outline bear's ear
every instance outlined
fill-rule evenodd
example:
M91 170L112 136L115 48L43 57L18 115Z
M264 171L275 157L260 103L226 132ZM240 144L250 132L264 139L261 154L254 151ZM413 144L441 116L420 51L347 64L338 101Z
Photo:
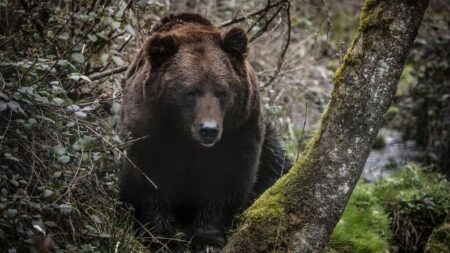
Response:
M152 66L160 64L169 57L174 54L178 50L178 46L176 41L173 35L164 35L157 33L146 40L144 44L144 48L147 59L149 60Z
M225 51L234 56L239 57L244 57L247 55L248 49L248 38L246 33L243 29L235 27L234 27L222 35L222 44Z

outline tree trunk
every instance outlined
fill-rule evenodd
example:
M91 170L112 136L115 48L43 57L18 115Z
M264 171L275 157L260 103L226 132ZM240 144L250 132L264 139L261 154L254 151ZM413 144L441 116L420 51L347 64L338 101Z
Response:
M295 164L289 173L282 178L259 198L243 215L242 220L222 252L323 252L336 225L359 178L377 133L383 122L385 113L392 101L406 59L428 4L428 0L367 0L361 14L359 30L341 65L335 73L334 81L335 85L330 102L322 117L320 129L310 141L299 162Z

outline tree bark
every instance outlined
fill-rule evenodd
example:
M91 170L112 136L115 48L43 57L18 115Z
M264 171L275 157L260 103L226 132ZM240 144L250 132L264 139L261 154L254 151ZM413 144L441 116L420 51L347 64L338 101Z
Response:
M383 122L385 113L392 102L404 64L428 4L428 0L367 0L362 10L359 29L351 46L334 76L334 88L331 100L322 117L320 128L310 141L300 161L296 163L288 174L283 177L257 200L243 215L241 222L222 251L226 253L258 252L323 252L336 225L359 178L377 133Z

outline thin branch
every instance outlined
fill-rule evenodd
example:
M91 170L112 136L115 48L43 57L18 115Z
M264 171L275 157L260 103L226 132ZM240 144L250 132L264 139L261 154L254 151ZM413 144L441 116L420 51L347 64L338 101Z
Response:
M123 72L127 70L128 66L121 66L112 69L101 72L96 73L89 76L89 79L92 81L100 79L116 74Z
M135 37L131 35L121 46L117 51L120 53L131 40L132 39ZM110 65L111 63L111 59L109 59L107 64L103 68L99 68L101 69L100 71L102 72L106 70ZM95 72L94 70L93 72Z
M330 17L327 5L326 4L325 0L322 0L322 2L324 6L326 16L327 28L326 34L325 49L327 49L329 36L330 29L332 28Z
M63 52L63 54L56 59L56 60L48 70L37 80L32 83L35 84L43 80L55 67L59 61L82 41L86 38L89 33L93 31L96 26L100 23L102 19L98 18L97 18L94 23L85 33L79 40L75 43L70 48ZM103 16L107 6L108 6L109 0L105 2L105 4L102 9L100 16Z
M90 88L88 92L89 94L93 92L94 88L95 89L102 83L101 80L103 78L126 71L128 69L128 65L124 66L123 66L112 69L102 72L96 73L90 76L89 78L93 81L90 85Z
M284 62L286 54L290 44L291 34L291 29L290 10L291 6L289 1L287 1L286 13L287 15L287 22L288 28L286 42L277 65L277 68L275 72L271 77L270 80L260 89L262 90L266 88L271 85L278 76L280 72Z
M273 4L272 5L270 0L267 5L262 9L254 11L246 15L238 16L240 17L235 17L232 19L219 24L218 28L223 28L234 24L239 23L249 18L265 13L267 13L269 9L285 4L286 2L290 2L287 0L283 0Z
M80 42L84 40L87 36L97 25L100 21L102 19L97 19L93 26L89 28L89 30L85 32L85 33L77 42L73 44L70 48L63 52L64 53L57 58L57 59L47 71L37 80L32 83L35 84L43 80L55 67L62 58L70 52L72 51L72 49L76 47Z
M150 179L146 173L145 173L138 167L134 163L127 155L126 153L122 151L110 142L103 137L103 135L102 135L91 128L92 127L86 126L86 128L99 137L107 144L112 148L119 152L120 154L124 156L131 165L140 172L149 183L156 189L158 189L158 186Z
M265 23L264 27L257 31L249 40L250 43L259 37L265 32L266 32L268 28L270 23L272 23L272 22L278 14L279 14L283 7L283 5L277 9L277 10Z

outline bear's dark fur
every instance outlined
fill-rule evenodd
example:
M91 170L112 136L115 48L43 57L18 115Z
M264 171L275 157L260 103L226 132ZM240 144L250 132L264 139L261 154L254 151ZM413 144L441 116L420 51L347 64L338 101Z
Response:
M275 182L290 166L272 128L264 122L261 114L257 79L246 59L248 44L246 33L242 29L234 28L222 34L208 19L196 14L184 13L166 17L156 26L131 65L125 78L122 112L122 134L137 140L131 142L126 149L127 157L123 159L123 165L120 175L120 198L134 206L136 220L154 236L148 246L158 248L167 241L160 239L160 245L155 238L172 238L177 231L183 231L194 252L216 252L226 243L225 234L237 212L248 206L252 201ZM179 246L172 243L167 245L172 252L180 250ZM149 178L155 183L156 188L150 183Z

